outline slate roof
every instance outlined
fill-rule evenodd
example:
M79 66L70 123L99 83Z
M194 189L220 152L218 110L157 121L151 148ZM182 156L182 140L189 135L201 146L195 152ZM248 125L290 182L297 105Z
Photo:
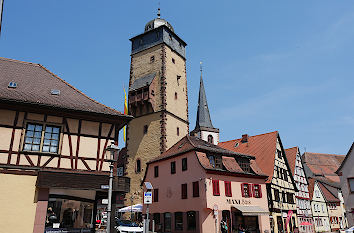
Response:
M184 137L169 149L156 158L149 161L148 164L167 159L190 152L194 152L198 159L202 167L207 170L211 170L241 174L256 175L266 177L266 176L256 164L254 160L254 157L246 154L243 154L227 150L202 140L197 137L187 135ZM217 155L221 155L222 163L226 170L221 169L212 167L206 153L211 153ZM251 159L251 168L254 173L247 173L243 171L239 165L236 160L237 157L242 157L246 158Z
M305 152L302 157L303 158L304 166L308 167L307 168L306 171L308 176L313 177L321 176L327 179L331 182L339 183L341 181L340 180L337 174L335 173L338 169L342 163L345 158L345 155L329 154L315 153L309 152Z
M298 147L294 147L286 149L285 150L285 151L288 162L289 163L292 174L294 176L295 167L296 161L296 156L298 152Z
M254 136L248 136L248 142L242 143L240 139L242 138L224 142L220 142L218 145L223 148L234 151L235 152L248 154L252 155L256 157L256 163L269 178L266 183L270 183L273 176L275 159L276 149L276 145L278 134L278 130L273 132L267 133ZM235 147L236 143L238 145Z
M201 74L200 81L200 85L198 103L197 114L196 125L196 129L203 127L210 128L214 128L210 117L210 113L208 107L205 91L203 81L202 76Z
M155 77L156 75L156 73L151 73L135 80L131 86L129 87L129 91L133 91L141 88L147 86L149 86Z
M36 106L47 107L91 113L97 113L112 116L129 117L116 110L106 106L89 97L68 83L51 72L42 65L28 62L24 62L0 57L0 102L4 102L28 104ZM8 88L9 82L17 82L17 88ZM57 95L52 95L50 91L54 89L59 90L61 94Z

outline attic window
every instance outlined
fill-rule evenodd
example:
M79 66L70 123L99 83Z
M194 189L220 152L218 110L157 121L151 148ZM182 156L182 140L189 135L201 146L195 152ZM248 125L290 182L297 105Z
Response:
M237 141L234 146L235 148L239 146L239 143Z
M8 88L16 88L17 87L17 83L15 82L11 82L8 84Z
M60 90L56 89L52 89L51 92L52 95L60 95Z

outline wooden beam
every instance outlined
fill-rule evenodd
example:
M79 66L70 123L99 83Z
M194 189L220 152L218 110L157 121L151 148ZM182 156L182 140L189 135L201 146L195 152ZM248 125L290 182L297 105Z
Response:
M12 132L11 139L9 147L8 157L7 164L10 164L12 155L13 146L15 134L16 128L15 128L17 125L19 113L19 111L16 111L15 117L14 119Z
M65 119L65 125L68 136L69 146L70 155L71 163L71 167L73 170L74 166L73 161L73 156L72 143L71 136L68 124L67 119Z
M23 120L22 124L23 132L22 130L21 138L24 138L22 134L24 133L25 126L25 122L27 119L27 111L26 113L25 111ZM17 155L16 164L17 165L19 165L20 159L20 155L21 145L22 147L21 143L24 143L22 142L20 143Z
M98 170L99 166L100 149L100 146L101 142L100 144L102 133L102 122L100 122L99 125L98 140L97 149L97 153L96 166L96 170Z
M99 170L101 171L103 166L105 151L105 147L106 148L108 143L108 139L106 139L103 149L102 153L100 166ZM108 136L109 138L112 133L114 126L114 124L111 125L107 138Z
M79 152L80 140L81 127L82 125L82 121L80 118L78 126L78 133L76 147L75 165L75 169L77 169L78 165Z

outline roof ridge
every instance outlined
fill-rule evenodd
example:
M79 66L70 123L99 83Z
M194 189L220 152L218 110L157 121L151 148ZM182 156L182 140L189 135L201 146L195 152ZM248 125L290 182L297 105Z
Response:
M60 77L53 73L41 64L37 64L38 66L47 72L51 74L51 75L59 80L74 90L80 94L84 96L93 102L97 104L102 105L102 106L117 112L117 113L122 114L124 114L117 110L107 106L99 102L88 96L84 93L73 86ZM33 64L35 64L34 62Z
M14 62L18 63L31 65L36 66L40 65L39 64L31 62L22 61L14 59L2 57L0 57L0 59L1 59L5 61Z
M294 147L287 148L284 150L295 149L293 148L298 148L298 146L294 146Z
M248 137L253 137L266 135L267 134L278 133L277 129L276 131L274 131L266 133L256 135L250 136ZM240 138L236 138L238 139L233 139L228 141L220 142L221 143L225 143L234 141L242 139Z
M323 153L309 152L305 152L303 153L309 154L324 155L330 155L334 156L332 155L337 156L344 156L345 158L345 155L339 154L333 154Z

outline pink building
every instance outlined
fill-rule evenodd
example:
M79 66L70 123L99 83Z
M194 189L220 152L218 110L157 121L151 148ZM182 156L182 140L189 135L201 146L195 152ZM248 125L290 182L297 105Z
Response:
M230 151L192 136L186 136L168 150L152 161L148 162L146 173L143 182L148 180L153 186L153 202L150 206L149 213L155 224L155 231L160 232L232 232L241 228L253 232L270 232L270 227L267 194L265 182L267 176L263 174L256 164L253 156ZM222 221L226 223L227 230L223 231ZM147 207L144 206L144 213Z

